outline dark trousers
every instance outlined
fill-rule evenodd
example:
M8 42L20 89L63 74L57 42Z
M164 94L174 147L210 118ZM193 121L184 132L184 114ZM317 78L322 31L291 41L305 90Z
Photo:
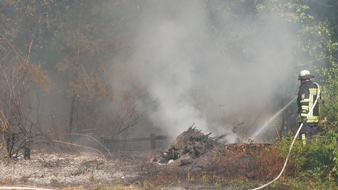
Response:
M302 129L300 131L299 137L303 142L303 144L309 143L309 142L315 134L317 134L318 127L318 123L304 123Z

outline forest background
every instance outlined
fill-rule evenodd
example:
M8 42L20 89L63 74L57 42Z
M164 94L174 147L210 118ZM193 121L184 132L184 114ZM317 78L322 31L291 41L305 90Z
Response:
M321 157L316 166L308 166L307 160L300 160L302 166L320 177L335 179L338 173L337 127L338 115L338 50L338 3L334 0L275 0L233 1L213 0L185 1L91 0L1 0L0 6L0 118L2 131L14 137L16 147L22 148L28 139L33 145L46 143L49 139L77 142L84 141L77 134L90 134L120 138L149 135L150 131L157 134L163 134L174 137L193 124L204 131L210 131L216 135L227 134L226 142L246 141L262 124L296 95L298 86L297 75L300 70L307 69L316 76L315 80L321 85L323 93L321 103L321 140L313 154ZM270 141L293 134L296 128L296 105L291 105L258 141ZM6 148L10 157L17 151ZM325 171L316 171L325 166Z

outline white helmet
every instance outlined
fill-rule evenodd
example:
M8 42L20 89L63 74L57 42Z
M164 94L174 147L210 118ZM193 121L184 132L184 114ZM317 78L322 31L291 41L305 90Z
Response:
M303 70L301 71L300 72L298 78L300 80L304 80L312 78L314 78L314 76L310 74L311 73L307 70Z

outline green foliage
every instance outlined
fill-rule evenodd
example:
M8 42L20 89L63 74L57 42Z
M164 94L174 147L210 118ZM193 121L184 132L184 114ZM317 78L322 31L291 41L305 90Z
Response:
M329 171L330 177L338 177L338 121L332 122L328 122L327 119L324 123L323 121L321 125L325 131L324 132L322 136L322 141L325 146L330 149L331 152L329 152L330 158L331 162L332 160L332 165L330 170Z
M336 64L331 67L332 68L327 68L323 69L323 74L326 78L326 83L324 87L323 86L322 100L321 115L322 113L323 125L327 122L334 122L338 121L338 73L338 69L337 62ZM331 126L333 125L328 125Z
M338 129L321 132L318 136L317 136L312 139L310 143L303 145L302 142L298 141L294 144L291 155L289 164L293 164L295 166L293 171L288 171L292 174L291 177L299 180L297 181L311 181L313 184L310 186L326 185L324 186L331 187L336 186L338 183L337 176L338 178L338 148L337 144L338 136ZM290 144L291 139L287 138L283 138L278 144L285 154L288 152ZM337 124L333 127L337 128Z
M304 67L314 72L319 78L322 89L322 96L320 101L321 107L321 121L320 125L322 130L321 134L309 144L305 146L298 142L293 149L292 160L296 166L296 171L295 176L303 180L309 181L308 179L316 181L337 184L337 180L338 174L337 170L338 166L338 148L337 144L338 134L337 126L338 116L338 68L337 61L338 49L336 17L329 17L323 18L314 11L316 8L321 9L325 7L332 7L332 10L327 9L327 11L333 11L336 5L332 1L327 1L326 4L319 5L315 3L300 0L298 5L294 5L297 14L295 21L302 23L299 29L299 34L302 39L302 43L299 47L303 48L304 55L299 57L299 67ZM312 15L305 18L304 15Z
M337 58L338 52L337 17L331 15L337 15L337 6L334 1L330 1L320 4L308 1L298 0L297 3L291 5L297 14L293 17L295 21L301 23L299 29L299 34L302 41L300 47L303 51L303 55L299 55L296 66L310 70L317 76L323 91L321 105L321 115L323 120L333 122L338 120L338 63L337 65L338 57ZM316 9L328 11L332 14L327 14L327 17L320 17L322 16ZM310 15L305 18L304 15Z

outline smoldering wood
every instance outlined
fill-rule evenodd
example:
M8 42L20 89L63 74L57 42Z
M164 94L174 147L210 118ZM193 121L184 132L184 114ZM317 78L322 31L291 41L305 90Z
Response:
M212 137L211 134L204 134L199 130L191 126L186 131L182 133L172 142L170 147L157 155L153 155L148 164L145 164L141 172L145 177L164 173L168 175L179 175L182 173L188 172L191 174L202 175L209 172L213 173L213 175L221 175L226 178L231 178L235 176L244 176L248 178L255 178L261 176L261 172L266 169L261 167L266 163L257 161L261 151L270 146L272 144L242 143L234 143L218 142L222 137L226 137L226 134L218 137Z

